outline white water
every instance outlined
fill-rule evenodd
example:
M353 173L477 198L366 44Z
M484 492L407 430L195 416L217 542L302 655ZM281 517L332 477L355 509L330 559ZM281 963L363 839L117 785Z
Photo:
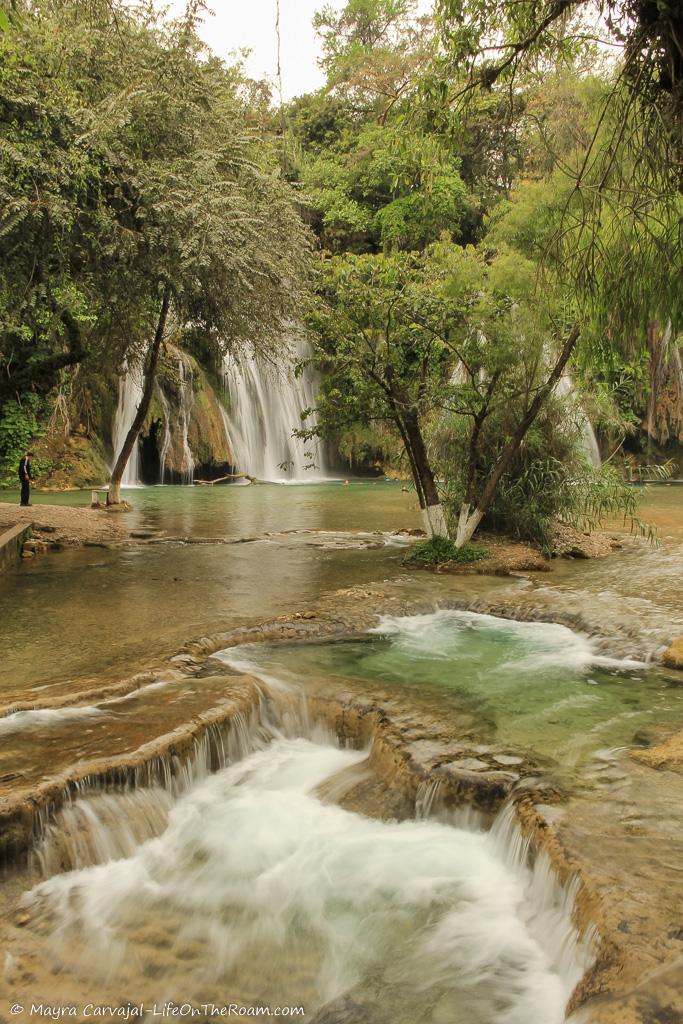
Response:
M227 355L224 361L224 376L230 402L230 413L224 412L226 435L236 463L236 470L266 481L291 482L311 482L325 478L325 466L321 446L316 442L307 442L292 436L294 430L305 425L301 418L302 411L315 406L315 378L308 369L299 378L294 375L293 363L307 355L305 342L295 336L288 340L292 358L288 368L278 370L253 354Z
M570 375L565 373L560 380L555 389L558 395L570 397L578 424L581 429L583 450L588 462L598 469L602 465L602 461L596 436L591 423L577 396L573 381Z
M192 484L194 476L195 460L189 444L189 428L194 402L193 374L190 362L186 365L181 354L178 363L178 368L180 384L180 401L179 422L183 452L181 469L184 484Z
M27 898L32 913L51 923L63 967L76 969L106 997L175 998L200 1002L228 992L235 1003L305 1004L308 1016L320 1006L348 996L356 1009L343 1019L411 1024L420 1019L451 1024L561 1024L568 995L590 960L570 925L571 895L558 888L545 864L533 870L527 866L527 851L508 814L490 834L433 821L381 822L321 802L313 792L325 781L361 762L365 755L312 741L281 738L197 785L169 810L165 797L144 813L168 819L168 828L158 837L135 848L135 834L125 828L119 839L101 838L99 856L117 857L100 866L56 876L36 887ZM117 809L105 799L96 821L109 818ZM75 830L87 822L73 818Z
M163 484L165 475L166 463L172 442L172 438L170 426L170 420L171 416L170 405L162 387L158 386L157 391L163 411L164 429L164 433L160 453L160 471L159 482Z
M119 383L119 395L113 430L114 465L124 444L142 398L143 388L139 370L127 368ZM130 456L122 478L122 487L136 486L139 482L140 470L139 447L137 441Z
M459 658L461 645L476 632L482 642L490 644L493 651L502 644L514 645L515 658L497 667L541 673L553 668L582 674L592 666L625 671L641 670L647 667L643 662L628 658L618 659L600 654L591 639L561 624L549 622L522 621L462 610L441 610L434 613L402 617L385 616L368 632L393 637L398 648L413 656L420 656L452 662Z
M123 703L136 698L148 691L160 689L169 685L169 681L161 681L140 686L120 696L107 698L93 705L67 706L55 708L39 708L16 711L0 717L0 733L62 724L66 720L98 716L106 707Z

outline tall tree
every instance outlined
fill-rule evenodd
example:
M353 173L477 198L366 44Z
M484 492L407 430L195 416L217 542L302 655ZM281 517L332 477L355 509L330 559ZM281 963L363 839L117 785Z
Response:
M189 4L184 18L169 24L159 20L150 8L131 8L123 2L73 3L47 2L27 4L12 31L0 38L6 58L0 71L0 103L5 104L4 145L0 147L0 193L4 201L0 319L3 386L9 394L28 389L50 390L61 368L87 358L114 370L134 364L146 368L142 403L111 477L110 501L118 502L121 477L149 404L159 355L169 330L180 340L185 330L200 330L216 352L244 344L277 352L284 329L299 308L310 246L291 191L281 178L267 141L253 133L237 74L205 51L196 34L198 3Z

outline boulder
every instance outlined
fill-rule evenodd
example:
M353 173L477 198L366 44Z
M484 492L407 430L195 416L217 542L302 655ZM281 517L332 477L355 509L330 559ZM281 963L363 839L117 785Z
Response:
M664 653L662 658L663 664L670 668L683 670L683 635L673 641L669 647Z
M582 533L565 523L557 522L554 526L552 532L552 541L553 555L573 559L585 559L606 557L614 550L623 546L618 540L600 532Z

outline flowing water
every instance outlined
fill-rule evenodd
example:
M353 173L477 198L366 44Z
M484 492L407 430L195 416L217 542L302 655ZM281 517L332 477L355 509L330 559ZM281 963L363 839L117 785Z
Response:
M167 823L160 835L140 845L133 828L117 828L118 845L103 849L105 864L55 875L31 890L22 901L46 965L59 963L50 980L32 979L32 1000L57 1002L66 990L71 1002L88 999L111 1005L234 1003L242 1006L303 1007L308 1020L324 1005L339 1013L328 1019L379 1024L559 1024L572 989L591 960L590 948L579 943L570 923L571 897L561 891L541 864L531 869L506 815L491 833L432 820L382 822L322 801L316 791L365 761L365 752L339 749L334 742L274 734L267 745L196 785L174 805L154 804ZM122 797L117 808L99 806L90 814L101 836L103 815L131 810L132 796Z
M556 391L559 396L570 398L570 408L581 431L582 443L584 454L588 462L596 468L602 466L602 460L598 443L593 427L577 395L572 377L569 373L565 373L556 386Z
M179 418L179 426L181 437L183 455L181 469L184 484L191 484L194 478L195 460L189 442L189 430L194 402L194 394L193 375L191 363L184 358L181 353L178 360L179 388L180 397Z
M123 446L138 409L143 393L143 389L140 368L126 370L119 384L119 394L113 429L112 439L114 452L114 465ZM140 467L139 444L135 443L122 477L122 486L127 487L136 486L140 479Z
M567 769L578 769L597 754L638 743L638 734L654 722L671 722L683 726L683 690L674 679L632 659L612 657L599 653L592 641L562 625L542 622L519 622L471 612L445 610L430 614L405 617L385 617L365 639L305 645L253 645L226 651L218 656L232 666L314 689L332 684L341 692L383 692L441 715L466 716L474 725L475 739L506 751L499 764L515 764L515 755L530 752ZM470 767L486 770L489 766L485 760Z
M265 481L308 482L327 476L324 452L320 442L303 440L293 435L295 430L311 425L311 419L302 420L302 412L315 408L316 381L311 371L306 367L298 378L292 365L286 369L274 367L255 354L227 355L224 362L224 376L230 404L230 412L224 412L224 420L230 447L234 454L237 470ZM307 354L306 344L294 336L290 341L294 361L301 361Z
M281 531L389 530L419 525L415 499L392 484L357 483L345 488L340 485L220 487L160 487L137 489L128 495L135 508L126 521L135 531L156 533L163 543L151 543L142 538L132 549L74 549L23 564L18 573L0 577L0 699L9 691L36 690L57 684L72 690L78 677L125 674L159 653L173 654L188 639L248 621L281 614L332 589L400 573L401 548L385 546L381 537L366 536L378 546L368 551L334 549L332 534L327 547L316 546L316 534L288 534ZM35 495L34 502L86 504L90 493ZM228 543L270 532L279 536L250 543Z
M594 956L589 935L581 942L572 924L573 891L559 887L543 857L532 864L507 809L488 832L476 818L428 816L439 805L433 785L420 792L413 817L394 821L361 794L352 810L343 799L350 778L361 782L372 774L367 751L347 749L300 715L293 729L272 717L242 718L231 735L208 730L184 766L173 751L126 786L95 788L92 765L138 755L147 742L227 710L244 684L234 667L279 680L278 691L374 700L405 717L415 748L429 746L421 723L437 719L452 738L467 721L465 772L498 768L513 776L526 757L570 784L590 785L594 762L637 743L649 724L683 724L683 691L640 659L678 627L683 488L654 488L648 501L664 546L630 544L605 562L560 564L550 576L508 580L405 573L398 529L419 524L414 496L387 482L299 487L148 488L135 491L129 522L141 536L135 547L70 551L35 559L0 580L3 703L28 697L37 707L1 719L0 796L47 785L53 777L78 779L62 809L43 820L33 870L10 881L7 900L20 900L27 927L3 926L5 979L16 998L53 1003L206 1003L303 1007L317 1024L560 1024L572 989ZM553 623L510 621L468 610L387 616L366 636L336 643L233 648L192 676L171 668L135 692L74 707L40 708L42 698L61 697L174 653L193 637L289 613L338 588L372 583L401 594L441 601L490 600L554 612L576 608L603 626L629 624L640 655ZM83 504L82 494L58 498Z
M404 577L402 547L385 542L393 530L421 526L415 495L387 482L352 482L349 487L333 483L284 488L265 485L245 487L158 487L137 489L128 496L135 507L126 520L135 531L154 533L166 543L151 543L141 538L136 546L120 549L75 549L22 564L18 572L0 576L0 696L74 689L79 679L124 675L157 656L174 653L186 640L257 619L283 614L340 587ZM683 613L680 600L680 567L683 562L683 487L652 487L642 514L658 524L662 545L658 550L639 542L605 560L556 562L552 574L539 574L531 588L522 581L477 577L437 577L413 572L409 578L409 590L439 600L452 596L465 600L498 593L521 607L546 607L550 613L578 612L604 629L612 622L623 623L656 651L668 637L683 634ZM35 503L88 504L89 493L33 494ZM296 530L329 532L328 544L321 546L316 533L287 533ZM274 536L251 543L227 543L270 533ZM335 534L348 538L347 548L334 546ZM367 545L356 543L361 532Z

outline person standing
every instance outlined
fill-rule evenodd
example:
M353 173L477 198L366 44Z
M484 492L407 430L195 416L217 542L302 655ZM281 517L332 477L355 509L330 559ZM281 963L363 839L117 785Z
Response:
M27 451L21 460L19 466L19 477L21 484L21 498L20 502L21 506L30 506L31 467L32 452Z

